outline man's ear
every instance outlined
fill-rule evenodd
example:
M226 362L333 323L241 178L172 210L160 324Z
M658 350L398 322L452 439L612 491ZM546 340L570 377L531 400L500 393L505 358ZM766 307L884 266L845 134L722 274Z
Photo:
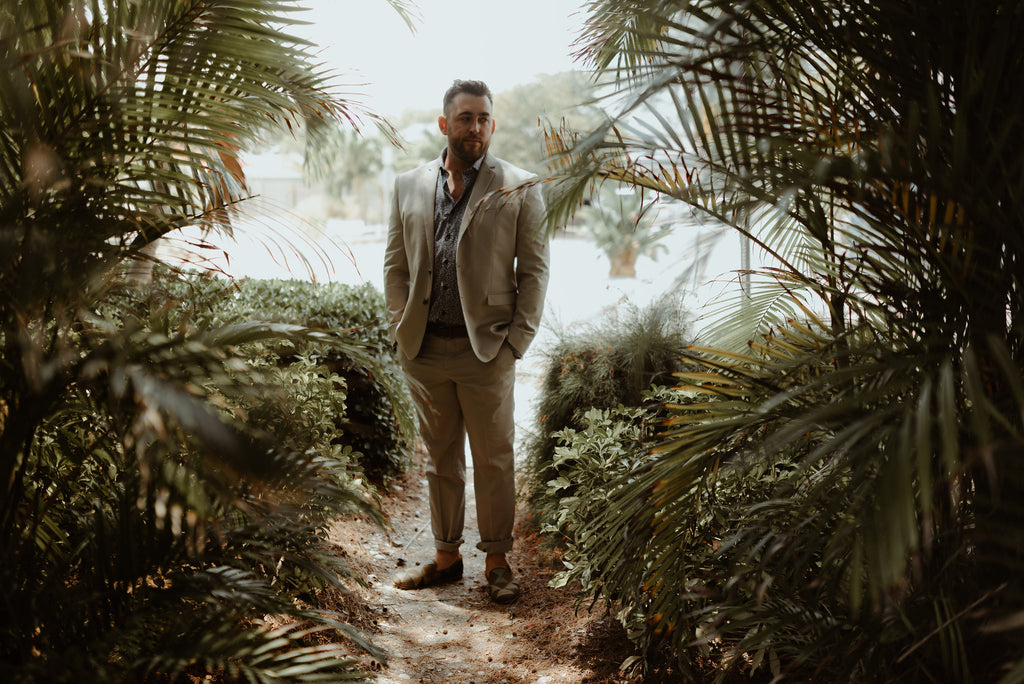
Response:
M443 115L439 115L437 121L440 132L444 135L447 135L447 123L446 119Z

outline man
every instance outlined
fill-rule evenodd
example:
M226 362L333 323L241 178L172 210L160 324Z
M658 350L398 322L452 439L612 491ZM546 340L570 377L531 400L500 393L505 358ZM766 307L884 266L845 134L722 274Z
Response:
M549 248L541 227L543 200L538 185L524 184L532 175L487 153L495 125L492 96L486 84L478 81L455 81L446 93L438 125L448 142L439 159L397 177L384 262L384 288L391 333L422 417L421 430L430 461L427 469L435 560L396 577L395 586L408 590L460 580L464 569L461 554L465 498L465 440L468 433L473 462L479 528L489 594L496 603L512 603L521 593L505 556L511 548L515 508L513 390L516 358L522 358L538 329L548 280Z

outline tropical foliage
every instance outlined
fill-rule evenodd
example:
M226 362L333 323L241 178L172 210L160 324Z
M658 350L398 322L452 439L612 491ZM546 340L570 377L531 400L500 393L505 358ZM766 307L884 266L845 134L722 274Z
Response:
M261 319L329 332L312 339L267 341L242 347L238 350L248 363L265 372L282 373L291 379L271 384L294 396L294 408L282 412L274 408L271 414L292 416L292 422L324 413L331 429L324 431L299 427L304 449L323 445L324 440L350 449L359 456L359 468L372 484L384 487L403 472L410 456L415 422L414 410L387 330L383 294L370 284L355 286L294 280L246 279L230 281L194 271L183 278L159 269L157 282L193 322L208 328ZM358 353L348 354L337 344L339 335L347 337ZM248 410L248 421L253 421L253 412ZM313 410L319 404L324 412ZM324 392L315 390L322 383Z
M1024 66L1024 9L1019 2L854 3L843 0L732 3L719 0L600 0L591 4L584 50L618 104L618 114L600 129L573 134L553 129L548 136L565 151L551 206L553 223L568 219L595 181L625 182L685 203L749 237L770 265L756 273L751 294L726 303L724 323L703 336L705 347L686 354L697 370L686 372L650 459L608 489L606 505L578 523L577 538L592 540L585 556L574 558L570 576L584 580L586 594L618 601L646 615L647 642L667 641L695 679L710 657L721 674L767 668L783 679L830 681L1024 681L1024 573L1024 498L1021 457L1024 447L1024 95L1017 82Z
M569 494L586 499L595 494L583 478L568 474L566 460L557 451L566 430L581 430L586 424L585 414L592 410L637 409L651 402L646 393L653 388L666 387L674 382L673 374L685 368L680 360L689 342L686 313L676 297L667 296L642 308L629 306L610 312L599 321L581 330L559 331L554 342L542 351L545 369L537 409L538 423L526 438L526 487L533 523L542 530L551 534L565 530L564 498ZM605 478L615 469L603 463L593 468L602 472L595 477ZM563 544L559 534L552 534L555 550ZM572 465L573 469L586 470L585 465ZM612 448L628 449L625 443ZM558 481L558 486L552 490L552 481Z
M153 262L155 241L187 225L227 232L247 192L237 154L273 128L302 125L314 135L329 122L366 116L332 97L325 76L313 67L303 45L283 32L292 21L286 2L213 0L73 1L43 0L0 5L0 481L0 670L5 681L178 681L212 672L232 681L364 680L336 636L341 633L369 648L363 637L317 605L320 588L341 586L347 571L322 536L325 526L343 512L377 515L350 447L309 438L331 430L329 405L291 413L299 398L287 392L294 370L250 364L242 350L258 345L325 343L372 369L377 361L350 335L255 319L211 324L204 312L147 283L145 264ZM340 381L329 375L310 381L323 402Z

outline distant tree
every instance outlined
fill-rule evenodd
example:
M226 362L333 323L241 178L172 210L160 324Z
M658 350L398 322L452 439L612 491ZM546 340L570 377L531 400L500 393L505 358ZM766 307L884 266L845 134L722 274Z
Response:
M650 203L644 205L642 190L609 183L590 202L580 213L584 230L593 237L596 245L605 253L610 263L609 275L613 277L632 277L636 275L636 259L641 256L656 257L659 252L668 250L660 241L670 232L670 228L657 226L655 222L656 214Z
M334 206L354 204L355 212L341 212L347 215L354 213L360 220L367 221L371 198L377 198L381 191L379 178L384 165L384 147L389 143L381 136L364 135L358 131L337 127L326 138L319 153L323 170L318 177Z
M400 130L403 137L402 149L398 150L394 156L393 169L396 174L407 171L438 157L445 145L445 140L436 123L439 109L435 111L423 110L414 110L404 113L396 126Z
M588 130L597 126L605 119L603 111L592 103L595 94L594 86L583 72L569 71L556 74L539 76L535 81L495 94L495 117L498 128L492 143L492 151L498 156L526 169L542 175L547 169L545 161L548 155L544 140L544 123L564 123L576 129Z

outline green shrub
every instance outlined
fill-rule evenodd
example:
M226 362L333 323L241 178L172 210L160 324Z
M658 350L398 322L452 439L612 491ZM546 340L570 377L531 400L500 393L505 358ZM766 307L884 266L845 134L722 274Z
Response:
M664 297L643 308L630 306L608 316L605 320L574 334L561 334L553 346L544 352L547 359L543 384L537 410L539 429L526 437L526 482L532 517L542 529L552 530L554 504L547 483L563 475L556 452L560 430L584 428L580 418L589 408L641 407L648 389L673 384L673 373L683 369L681 358L688 343L685 327L686 317L674 297Z
M951 673L950 680L971 681L970 665L982 656L997 658L1014 651L1013 640L996 633L972 633L956 625L958 594L976 590L969 553L952 559L939 553L956 538L936 539L932 557L921 555L911 579L888 586L882 599L869 599L866 573L881 562L864 540L893 540L900 532L884 514L894 482L906 468L906 457L883 444L886 460L824 458L825 448L850 429L827 408L815 412L819 424L796 423L813 404L848 392L842 382L860 378L825 362L815 369L792 365L792 357L820 347L811 327L795 321L789 329L766 336L751 354L714 355L692 349L687 356L696 370L679 374L680 387L663 389L646 410L589 411L581 415L582 428L562 431L556 449L558 476L549 482L549 514L564 546L565 571L557 583L581 582L580 600L608 602L645 655L669 653L688 681L734 681L734 675L836 681L936 681L917 674L923 669ZM858 433L866 440L879 441L883 434L875 428L887 415L878 398L901 394L908 379L886 376L864 412L872 424ZM809 378L820 378L811 391L789 392ZM862 511L869 513L869 526L857 520ZM1017 681L987 676L984 681Z
M702 681L732 670L779 675L779 655L783 652L768 635L776 631L795 636L814 611L832 615L842 610L842 602L810 587L803 596L789 596L790 605L777 607L792 618L766 625L756 609L766 590L758 565L773 552L769 547L751 555L730 554L728 548L747 523L758 516L749 507L789 489L802 477L793 461L780 458L772 467L740 457L724 460L712 482L696 477L690 484L690 496L683 504L655 485L638 485L637 476L658 469L666 422L678 414L672 409L694 401L688 392L665 387L645 393L643 406L580 411L574 421L580 426L559 431L551 470L558 475L547 482L545 505L550 508L542 531L559 539L564 570L551 582L554 587L579 582L578 603L605 601L642 655L635 660L645 666L675 667L693 681ZM629 534L611 533L608 520L624 517L622 502L644 499L649 510L642 525L631 525ZM748 604L752 609L745 619L723 622L715 604L724 594L731 604ZM722 445L723 451L738 453L756 444L759 435L748 434L739 443ZM671 554L650 540L654 533L675 540ZM776 522L778 535L793 521L780 514Z
M372 483L385 484L405 469L414 435L412 402L405 388L401 371L389 340L382 294L369 284L353 286L333 283L323 284L292 280L245 279L228 281L197 274L183 281L166 280L166 294L186 315L206 326L238 321L268 320L322 330L330 337L343 336L357 343L365 354L343 354L330 343L301 342L251 345L244 350L248 359L261 369L290 369L290 379L282 386L291 388L294 410L328 412L333 418L333 428L329 434L306 430L306 438L323 439L358 452L361 466ZM262 412L247 404L254 417L275 410L272 402L282 399L267 396Z
M646 602L636 596L602 595L602 563L608 548L618 548L617 541L590 533L588 526L603 513L611 498L629 484L630 474L644 468L651 460L649 448L652 431L664 413L662 404L674 396L671 390L663 388L645 394L644 406L580 410L574 420L579 428L566 428L553 434L556 444L550 471L558 474L547 482L543 497L546 510L540 532L558 539L561 560L565 568L550 584L561 588L575 581L581 583L577 603L605 598L631 640L647 655L658 640L655 635L656 628Z
M723 625L710 597L721 591L733 601L755 604L763 591L756 568L760 557L733 558L722 549L746 518L749 505L785 487L794 468L790 462L769 469L739 459L724 463L713 482L693 480L693 498L685 507L661 494L656 487L637 487L636 474L648 472L658 464L657 446L671 407L691 400L683 392L667 387L645 393L645 406L582 410L575 419L580 428L567 428L553 435L557 440L552 470L559 474L547 483L546 504L550 509L543 531L559 538L564 569L552 582L553 587L579 582L578 603L605 601L641 654L634 662L649 666L675 667L691 681L702 681L723 672L749 644L751 653L747 673L778 671L775 649L758 641L759 625L756 613L747 621ZM607 520L621 514L620 502L640 497L650 498L654 522L625 536L609 533ZM649 541L654 529L677 542L671 555ZM734 570L733 582L721 582L722 566ZM813 604L791 606L794 616L814 608ZM613 567L617 578L628 577L633 581L609 583ZM711 633L730 636L731 640L702 638Z
M574 421L580 428L566 428L553 434L557 444L549 471L556 475L545 484L544 496L551 508L551 514L541 528L542 533L559 536L565 551L565 559L570 568L577 570L584 587L588 587L593 578L583 562L576 566L568 559L585 559L589 539L579 536L580 522L593 519L598 511L606 505L608 495L619 486L616 481L646 462L646 445L650 420L654 415L652 408L620 406L613 409L592 408L580 411Z
M88 671L91 681L164 681L189 671L239 673L255 651L263 672L292 673L297 681L316 669L342 677L359 670L337 635L346 635L376 653L362 635L319 604L322 589L343 590L351 572L327 536L327 528L342 515L379 515L352 448L330 442L335 413L345 402L344 384L337 378L310 371L306 361L270 366L262 354L248 360L241 350L303 344L310 331L294 326L243 323L201 328L187 320L191 303L174 307L165 296L150 302L128 288L100 303L78 328L65 334L86 359L37 419L19 463L19 486L2 502L8 531L3 537L0 679L23 682L67 681ZM290 670L296 659L316 651L325 661ZM331 632L330 643L310 647L309 634ZM269 614L290 625L274 631L260 621ZM0 424L8 432L17 424L4 412Z

